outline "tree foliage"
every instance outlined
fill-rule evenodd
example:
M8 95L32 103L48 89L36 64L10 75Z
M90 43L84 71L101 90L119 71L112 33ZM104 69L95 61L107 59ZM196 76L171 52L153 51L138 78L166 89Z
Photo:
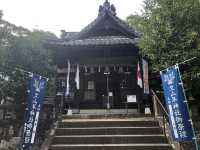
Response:
M152 68L155 71L168 67L176 63L181 62L190 58L194 57L199 57L200 55L200 9L200 2L197 0L162 0L144 0L144 10L142 15L132 15L127 18L127 21L132 25L139 31L143 33L143 36L140 43L141 50L143 55L147 55L151 60L153 65Z
M39 74L43 76L51 78L53 76L54 68L52 62L51 52L43 46L47 39L51 38L56 38L56 36L50 32L46 32L38 30L29 31L29 30L22 27L15 26L15 25L8 22L2 19L3 14L0 11L0 101L7 97L11 97L15 99L14 103L18 106L15 108L17 116L17 119L23 121L23 110L21 106L25 103L26 93L27 87L27 83L29 80L27 74L25 74L16 69L17 68L26 70L35 73ZM52 91L53 85L52 87L52 83L49 87L47 95Z
M49 38L54 38L55 36L51 33L37 30L33 30L35 31L31 32L25 36L16 37L12 42L12 44L9 49L7 53L8 53L8 61L9 59L8 65L11 66L24 69L28 71L34 72L48 77L50 74L52 70L52 62L51 55L50 51L46 49L43 45L45 41Z
M197 77L200 71L200 18L200 2L197 0L144 0L144 9L141 15L131 15L127 17L127 21L130 25L134 26L137 30L143 34L141 39L139 45L141 49L141 55L146 56L150 59L151 65L151 70L155 73L151 76L159 75L159 71L166 68L194 57L198 58L188 65L190 66L184 70L186 70L183 77L184 81L186 82L187 88L190 88L191 79L193 79ZM156 81L155 80L151 80L151 83Z

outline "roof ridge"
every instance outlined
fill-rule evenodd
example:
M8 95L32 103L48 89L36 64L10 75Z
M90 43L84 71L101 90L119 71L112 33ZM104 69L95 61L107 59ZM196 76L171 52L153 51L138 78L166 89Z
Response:
M137 37L136 39L135 37L134 39L129 37L123 36L102 36L104 37L100 36L102 37L97 37L82 39L75 39L67 41L53 42L50 44L54 44L66 46L81 46L98 45L110 45L127 44L132 44L137 45L138 41Z

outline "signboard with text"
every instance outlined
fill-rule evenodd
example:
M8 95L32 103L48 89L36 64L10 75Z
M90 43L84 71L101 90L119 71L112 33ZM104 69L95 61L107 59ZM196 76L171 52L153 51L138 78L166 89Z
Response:
M40 111L42 107L43 103L44 96L47 83L47 80L37 75L33 75L31 78L28 92L29 90L27 101L26 113L24 127L23 144L23 148L29 148L33 144L35 139L37 126L39 118Z
M167 108L169 113L169 118L170 126L172 130L172 133L174 140L181 142L186 141L192 141L194 136L192 130L192 126L190 120L189 114L187 106L187 100L185 99L183 86L182 84L178 66L174 66L174 67L161 72L162 85L164 90L164 94Z

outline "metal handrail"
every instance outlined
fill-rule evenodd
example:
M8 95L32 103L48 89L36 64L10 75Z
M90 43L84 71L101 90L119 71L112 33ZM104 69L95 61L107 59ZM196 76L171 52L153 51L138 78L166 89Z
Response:
M154 113L155 117L159 122L159 123L163 130L163 132L166 138L167 138L166 124L169 117L169 115L165 108L158 97L152 89L151 92L151 93L153 97L154 109ZM161 119L160 117L161 115Z
M167 118L169 118L169 115L165 108L158 97L152 89L151 92L154 97L155 95L155 99L161 107L162 109L162 110Z
M173 139L170 131L169 122L168 124L169 118L169 114L165 108L161 101L153 90L151 90L151 93L153 97L154 109L155 118L159 121L159 123L163 130L163 132L166 138L168 139L169 143L171 143L172 144L174 149L179 150L183 150L183 149L180 143L173 141ZM158 112L158 108L161 112L159 115ZM168 132L168 136L167 134Z

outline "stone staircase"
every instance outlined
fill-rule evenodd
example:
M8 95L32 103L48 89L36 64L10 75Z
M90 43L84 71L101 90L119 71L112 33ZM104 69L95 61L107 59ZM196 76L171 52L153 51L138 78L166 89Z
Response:
M59 124L56 130L55 135L51 143L49 150L172 150L172 146L168 142L166 138L163 134L159 126L157 121L156 121L151 117L142 117L138 116L134 117L129 115L130 116L96 116L90 117L86 116L82 117L77 116L73 117L63 117L63 120Z

